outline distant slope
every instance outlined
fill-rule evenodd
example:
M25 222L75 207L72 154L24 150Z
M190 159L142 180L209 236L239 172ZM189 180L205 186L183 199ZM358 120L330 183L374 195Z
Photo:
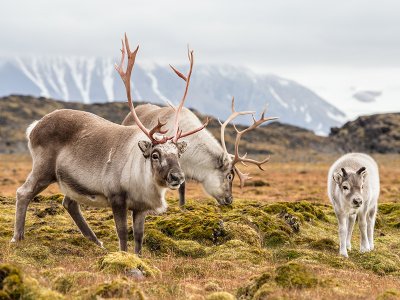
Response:
M363 116L358 118L354 121L348 122L341 128L332 128L330 138L333 142L339 144L342 151L349 152L354 152L356 151L374 153L400 153L400 113L387 113L368 116Z
M267 105L271 115L278 116L282 122L310 129L320 134L328 134L330 127L341 125L345 120L345 114L333 106L309 89L293 81L273 75L258 75L248 69L239 67L208 65L196 65L194 70L189 94L188 105L207 114L212 114L222 119L228 116L231 97L235 96L238 109L260 110ZM114 60L109 58L60 57L54 58L32 57L28 59L16 58L0 59L0 96L6 96L10 94L19 94L41 96L68 101L78 101L86 104L93 103L119 101L126 98L122 83L113 67ZM171 71L167 66L160 66L144 67L138 62L132 75L133 83L133 98L149 101L155 103L163 103L167 100L174 102L179 100L183 91L182 83Z
M29 96L8 96L0 99L0 153L14 153L27 152L27 142L25 136L25 131L27 127L32 121L37 120L46 114L56 109L67 108L83 110L94 113L116 123L121 123L129 110L127 104L122 102L108 103L87 105L80 103L70 103L43 98L37 98ZM305 150L309 153L329 153L335 151L332 145L326 137L317 136L311 131L290 125L283 124L276 122L251 132L243 137L243 141L240 148L243 153L247 153L255 155L260 154L271 154L285 156L288 151L297 150ZM226 138L229 150L233 151L235 134L234 129L231 127L227 129ZM208 129L219 139L219 131L220 125L216 119L212 117ZM202 120L205 117L196 112ZM291 159L290 154L287 159Z

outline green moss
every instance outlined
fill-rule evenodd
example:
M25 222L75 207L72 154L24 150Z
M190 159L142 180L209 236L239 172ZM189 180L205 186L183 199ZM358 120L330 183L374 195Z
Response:
M123 298L135 300L144 300L145 298L141 290L135 285L125 280L118 279L113 281L110 283L105 283L98 286L94 294L103 298Z
M303 265L298 263L291 262L284 265L277 267L275 280L277 284L283 287L288 288L308 288L316 286L318 283L317 279L313 272L312 272Z
M263 245L265 246L274 247L282 245L290 242L290 236L285 232L281 230L271 230L273 231L267 233L264 238Z
M186 240L180 240L176 241L168 237L159 231L157 230L151 229L146 231L144 241L144 243L149 249L152 253L161 254L173 253L179 256L184 256L196 258L200 257L204 257L206 254L206 248L202 246L198 243L194 241Z
M257 247L251 246L244 242L237 240L231 240L222 245L216 247L212 249L213 253L207 258L214 260L225 260L239 262L249 262L255 264L259 264L265 260L269 256L270 256L268 252L264 249Z
M370 270L380 275L390 274L393 273L400 272L400 259L398 254L386 252L382 253L376 250L371 252L363 253L355 252L352 256L352 260L358 265L365 269Z
M210 245L216 245L220 244L226 240L226 232L223 221L219 215L215 213L209 212L205 214L200 211L190 211L187 206L185 212L180 212L158 218L149 225L159 230L166 235L175 239L193 240Z
M253 297L262 286L267 283L272 279L272 277L271 273L267 272L265 272L259 276L252 278L249 284L243 287L240 287L237 291L237 298L242 299L253 299Z
M317 240L310 243L310 248L321 251L329 251L336 252L338 251L338 247L336 243L332 239L328 238L324 238Z
M17 268L11 265L5 264L0 264L0 289L3 293L5 298L15 299L19 299L23 295L24 289L21 273Z
M379 205L379 208L378 213L384 215L383 222L389 226L395 228L400 228L400 203L384 203Z
M274 256L278 259L281 259L289 261L300 257L304 255L304 253L294 249L280 249L276 251Z
M98 263L100 269L106 272L113 273L125 273L133 269L139 269L146 276L150 277L154 277L158 272L157 270L151 267L143 261L136 255L125 252L113 252L106 255L100 259Z
M235 297L231 294L227 292L215 292L206 296L206 300L235 300Z
M267 205L263 208L264 211L277 214L284 212L285 213L289 213L299 218L302 222L307 221L317 220L326 221L328 220L326 215L320 207L322 205L314 204L304 201L298 202L283 202L275 203Z
M52 288L59 292L63 294L65 294L69 292L74 288L78 288L85 282L92 277L93 277L93 274L89 272L81 271L83 272L66 273L68 274L62 273L60 274L62 275L57 276L53 282Z
M270 283L266 283L260 287L254 295L252 299L255 300L259 300L270 299L270 295L276 291L276 287L273 286L272 287Z
M240 240L249 244L249 245L256 246L260 246L261 244L260 235L251 227L247 225L233 222L226 222L225 224L225 228L227 232L227 235L228 239L233 239Z

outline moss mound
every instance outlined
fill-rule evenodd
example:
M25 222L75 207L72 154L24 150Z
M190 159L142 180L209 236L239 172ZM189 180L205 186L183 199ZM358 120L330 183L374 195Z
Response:
M179 256L194 257L192 258L204 257L206 254L206 248L201 245L197 242L189 240L178 240L176 241L168 237L159 231L158 230L150 229L145 233L144 244L148 247L151 252L158 254L164 254L173 253Z
M321 251L329 251L336 252L338 248L338 245L332 239L328 238L324 238L311 242L310 244L310 248Z
M206 300L235 300L236 298L231 294L227 292L215 292L206 296Z
M237 290L237 298L242 299L253 299L254 296L262 286L270 282L272 278L272 277L271 273L266 272L261 275L257 277L252 278L250 283L246 286L242 287Z
M250 245L255 246L259 246L261 245L261 241L260 236L255 229L254 229L248 225L232 222L226 222L225 224L225 228L227 232L227 238L231 240L232 239L240 240L249 244Z
M192 240L209 245L217 245L222 243L227 240L227 233L224 227L224 223L220 215L213 212L202 213L200 206L200 211L190 211L190 207L186 207L186 211L164 216L162 218L158 218L149 225L159 230L164 234L175 239Z
M378 208L379 213L384 215L384 222L389 226L395 228L400 228L400 203L384 203L379 205L379 210Z
M264 261L270 254L264 249L257 247L251 246L246 243L239 240L231 240L221 245L214 248L216 249L212 249L213 253L207 258L214 260L223 260L239 262L249 262L255 264L259 264Z
M106 272L113 273L126 273L131 270L135 269L139 269L144 275L150 277L154 277L159 272L155 270L157 269L152 268L137 256L126 252L114 252L106 255L99 260L98 264L100 269Z
M0 267L0 289L2 298L7 299L20 299L24 292L24 288L21 273L18 269L11 265L6 264L2 264Z
M380 275L392 274L393 273L400 273L400 258L398 254L392 253L382 253L377 250L365 253L355 253L353 257L353 261L358 265L365 269L370 270Z
M308 269L304 265L297 263L291 262L284 265L277 267L275 280L278 285L282 287L289 288L308 288L316 286L318 283L316 276Z
M89 278L93 277L93 274L89 272L81 271L83 272L77 272L66 274L59 275L53 282L52 287L55 290L63 294L67 294L69 292L73 289L76 289L81 287Z
M64 298L56 292L47 289L40 286L40 284L34 279L28 277L24 279L21 272L18 268L8 264L0 264L0 299L30 299L47 300L53 299L55 300Z
M298 202L282 202L266 205L263 209L265 212L278 214L281 213L288 213L295 216L299 218L302 222L315 220L328 221L327 217L321 208L324 205L317 204L313 204L309 202L303 201Z
M271 230L273 231L267 233L264 238L264 243L263 241L264 246L268 246L273 247L279 246L290 242L290 238L289 234L284 231L280 230Z
M141 290L137 286L130 283L128 281L119 279L120 280L115 280L110 283L105 283L98 286L94 294L102 298L123 298L135 300L144 300L145 298Z

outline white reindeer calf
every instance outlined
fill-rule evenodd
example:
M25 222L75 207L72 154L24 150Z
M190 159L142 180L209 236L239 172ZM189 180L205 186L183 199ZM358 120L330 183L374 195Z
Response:
M356 218L358 219L360 234L360 252L367 252L374 249L374 242L373 238L380 187L378 166L371 156L361 153L349 153L338 159L331 167L328 174L328 195L333 205L338 220L339 228L340 254L348 258L347 250L351 250L351 240L353 228Z

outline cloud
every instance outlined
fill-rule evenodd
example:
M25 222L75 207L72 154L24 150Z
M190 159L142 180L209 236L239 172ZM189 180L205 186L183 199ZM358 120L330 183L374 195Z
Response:
M185 47L188 42L196 51L198 59L205 63L212 62L246 65L261 69L267 69L274 66L341 65L367 67L400 66L399 52L400 48L400 1L371 1L358 0L342 1L287 0L273 1L186 1L181 0L161 1L118 1L36 0L34 1L10 1L3 3L0 13L0 55L73 55L96 56L118 56L119 39L127 30L132 44L141 43L141 55L143 60L175 63L182 62L185 57Z

